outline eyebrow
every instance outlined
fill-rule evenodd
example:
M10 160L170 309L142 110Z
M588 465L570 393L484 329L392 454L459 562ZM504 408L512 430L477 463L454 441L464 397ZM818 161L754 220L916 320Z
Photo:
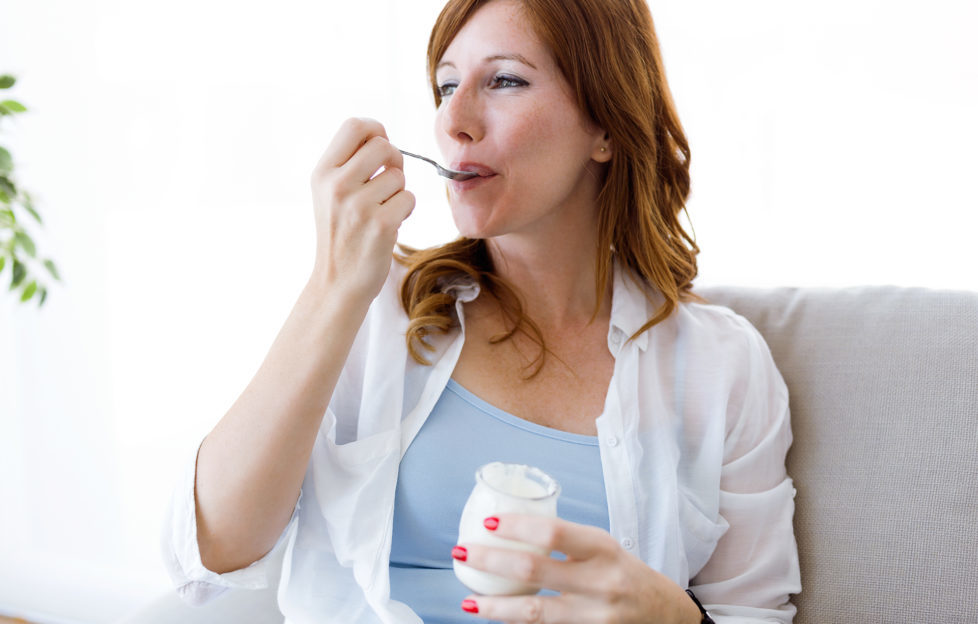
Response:
M515 53L511 54L498 54L489 56L482 60L485 62L503 60L514 60L530 67L536 71L537 67L522 55ZM449 61L443 61L436 66L436 71L445 66L456 68L455 64Z

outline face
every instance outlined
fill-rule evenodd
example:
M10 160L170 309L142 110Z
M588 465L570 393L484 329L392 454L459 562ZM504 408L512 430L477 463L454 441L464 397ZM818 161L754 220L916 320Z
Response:
M435 73L442 100L436 117L436 138L446 161L451 168L478 172L481 176L464 182L449 182L449 199L456 225L463 237L482 238L560 232L569 227L593 227L601 165L610 155L603 131L587 119L578 108L571 87L563 77L552 55L527 24L516 1L494 0L480 8L461 29L446 50Z

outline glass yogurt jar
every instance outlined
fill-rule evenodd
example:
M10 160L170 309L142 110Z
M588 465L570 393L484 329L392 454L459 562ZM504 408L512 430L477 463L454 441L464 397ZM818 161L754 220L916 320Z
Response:
M486 518L501 514L514 513L556 517L560 487L557 481L538 468L520 464L494 462L485 465L478 469L475 476L476 483L464 507L460 522L458 543L470 543L549 554L542 549L523 542L513 541L498 537L484 527L483 523ZM458 579L473 592L485 595L515 595L537 593L537 588L520 582L477 570L455 560L454 571Z

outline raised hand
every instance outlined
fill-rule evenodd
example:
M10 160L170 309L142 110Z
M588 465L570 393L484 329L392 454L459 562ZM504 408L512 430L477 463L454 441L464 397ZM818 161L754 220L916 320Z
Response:
M317 247L314 277L334 285L341 284L344 292L354 293L372 299L380 290L388 273L399 226L413 210L416 198L405 188L402 155L389 141L384 128L378 121L355 118L344 122L312 173L311 182L317 232Z

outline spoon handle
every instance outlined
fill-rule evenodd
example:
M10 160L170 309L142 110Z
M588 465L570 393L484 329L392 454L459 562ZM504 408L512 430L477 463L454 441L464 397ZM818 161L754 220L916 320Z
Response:
M423 156L406 151L402 149L398 150L404 155L412 157L429 163L440 169L441 167L433 160Z
M477 176L478 174L473 172L457 171L441 166L435 161L426 157L399 149L402 154L422 160L434 166L438 174L452 180L463 181Z

